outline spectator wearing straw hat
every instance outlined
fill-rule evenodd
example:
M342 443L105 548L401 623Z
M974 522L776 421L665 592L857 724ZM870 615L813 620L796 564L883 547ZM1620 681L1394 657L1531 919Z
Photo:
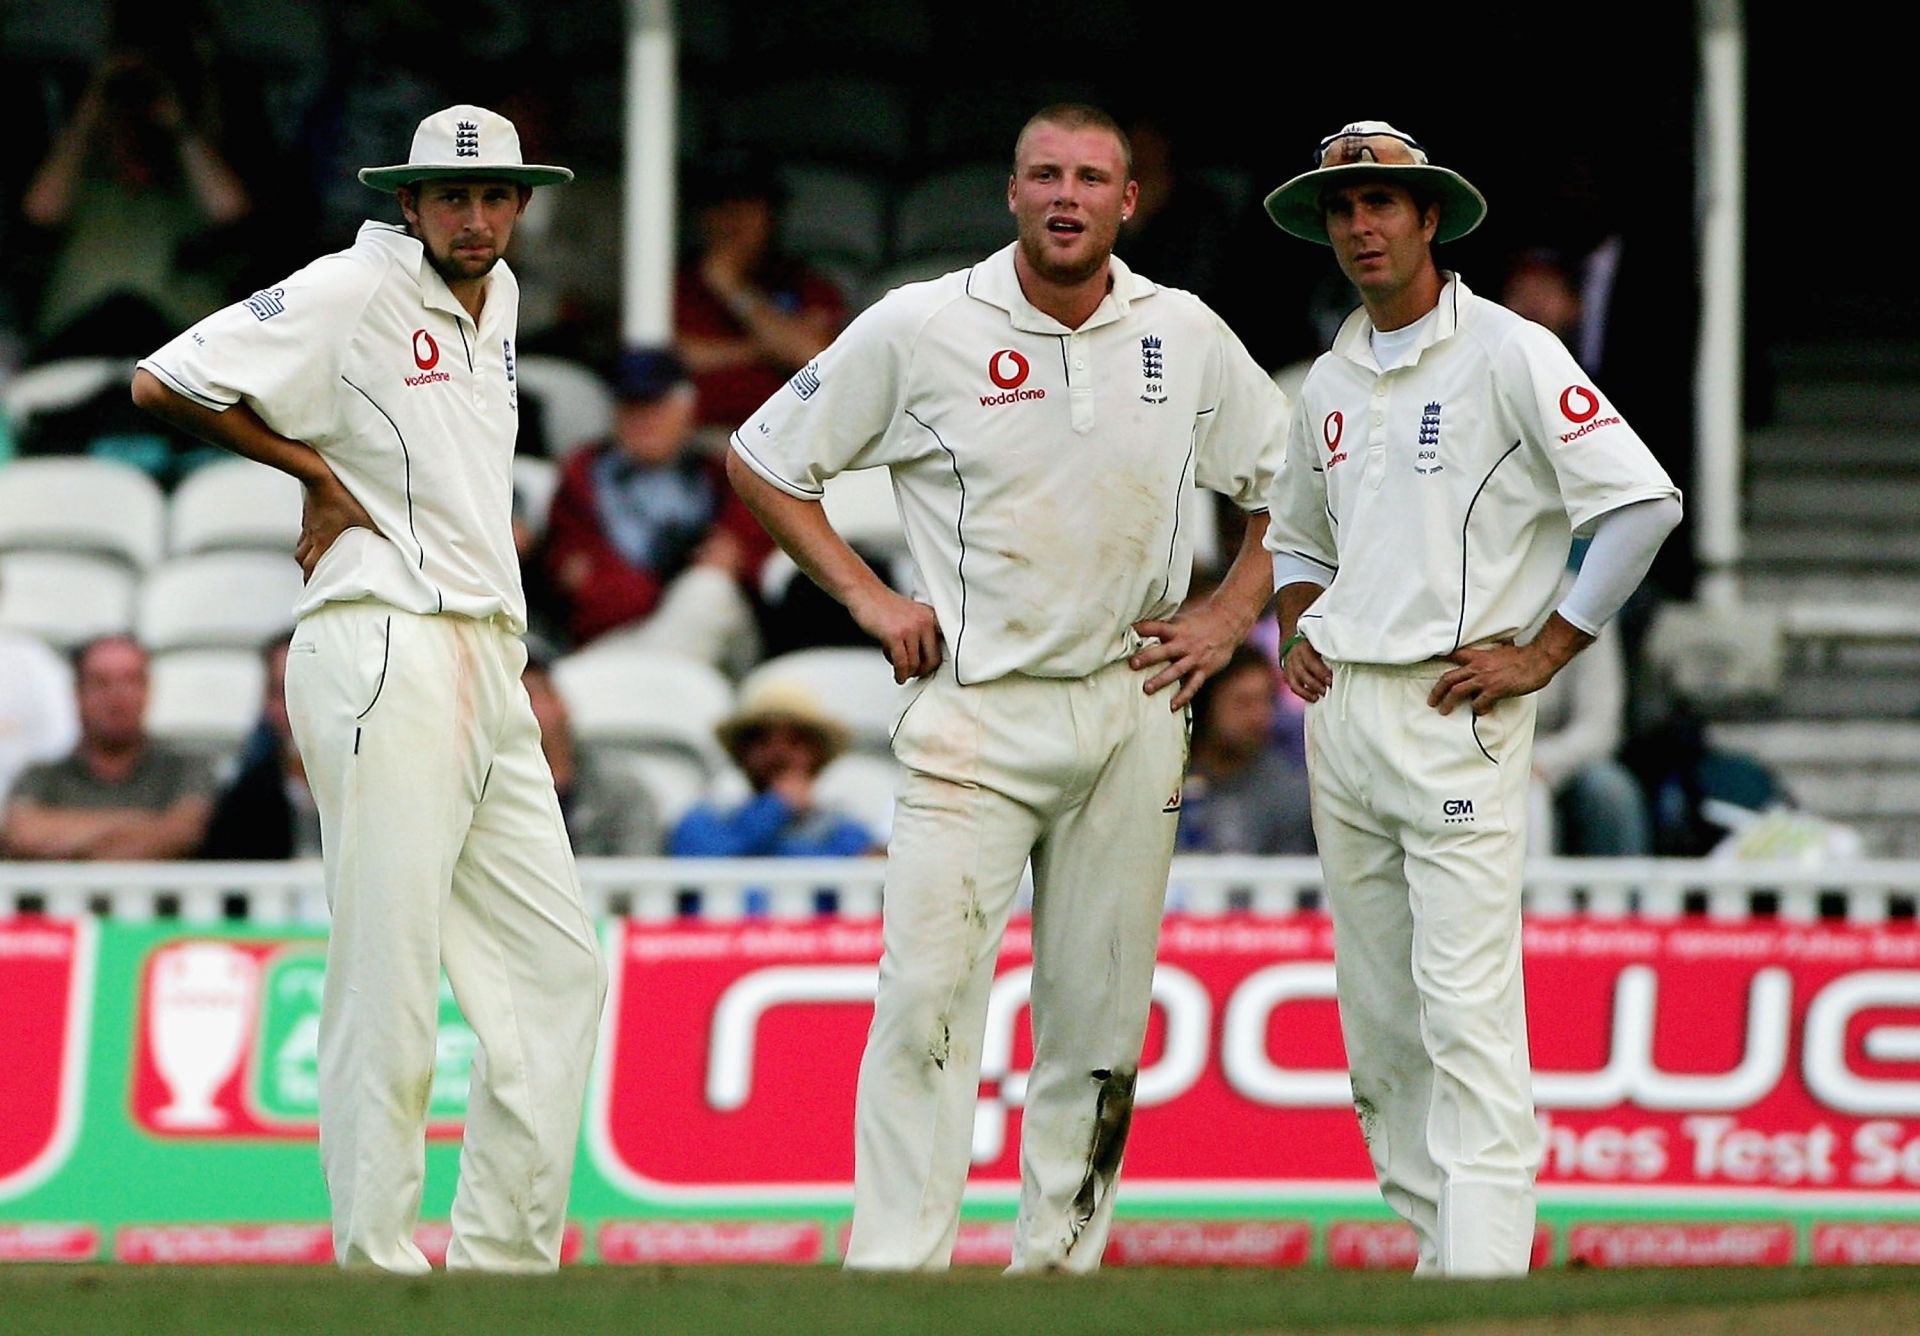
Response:
M751 857L821 857L861 855L875 850L878 840L858 822L817 802L815 788L820 772L848 746L847 727L827 713L810 690L796 683L773 680L747 692L736 711L715 730L724 748L748 780L753 795L734 807L709 802L698 805L682 817L669 842L668 853L678 856Z

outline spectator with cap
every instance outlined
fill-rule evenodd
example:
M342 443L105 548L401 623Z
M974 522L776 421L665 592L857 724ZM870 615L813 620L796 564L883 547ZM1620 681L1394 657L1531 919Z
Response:
M152 741L143 724L149 693L148 656L143 648L129 636L113 635L90 642L75 655L80 742L67 758L30 768L19 778L0 824L0 850L17 859L133 861L184 858L199 848L211 814L214 780L205 763Z
M845 750L848 740L847 726L827 713L812 692L801 684L772 678L747 692L736 711L717 727L718 739L748 781L753 793L745 802L730 806L708 801L694 807L678 822L667 849L674 856L749 857L820 857L860 855L874 851L879 841L856 821L819 803L815 784L825 767Z
M723 156L690 175L697 213L698 253L680 272L676 292L676 346L699 388L699 424L733 430L829 344L845 319L845 300L831 282L780 250L777 243L778 212L785 193L770 166L755 157Z
M729 666L751 661L755 632L750 590L773 544L727 482L721 464L694 451L695 391L683 365L670 352L632 351L623 356L613 377L618 401L613 437L566 459L550 510L542 562L567 634L579 645L619 632L642 644Z
M528 658L521 678L540 728L542 750L553 778L567 832L576 856L647 856L659 854L663 836L662 821L652 797L638 782L599 763L591 752L578 746L566 701L553 682L551 671L554 656L550 647L532 636L527 640Z
M277 635L264 646L265 690L261 718L242 748L238 770L218 799L200 855L207 859L270 860L321 856L321 821L292 731L285 694L286 665L291 633Z

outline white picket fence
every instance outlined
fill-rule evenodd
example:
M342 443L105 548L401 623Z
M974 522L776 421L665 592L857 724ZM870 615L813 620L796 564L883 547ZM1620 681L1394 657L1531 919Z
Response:
M1835 918L1864 923L1913 917L1920 894L1920 861L1859 861L1818 866L1714 860L1644 859L1540 859L1527 867L1526 908L1539 915L1583 912L1605 917L1662 919L1697 913L1728 921L1769 914L1796 923ZM0 917L32 912L60 916L100 915L128 921L174 919L197 924L236 919L265 924L326 921L327 912L320 864L308 860L270 863L0 863ZM582 859L579 870L593 914L661 922L683 917L726 922L756 913L790 921L828 913L854 918L878 915L885 864L881 858L752 860ZM1170 880L1169 909L1203 915L1232 913L1283 914L1320 907L1325 892L1320 867L1313 858L1192 857L1176 859Z

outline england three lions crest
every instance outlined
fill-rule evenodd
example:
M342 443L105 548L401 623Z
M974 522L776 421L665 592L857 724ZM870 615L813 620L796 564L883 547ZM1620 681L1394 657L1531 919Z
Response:
M1155 404L1164 403L1168 400L1165 383L1164 352L1161 338L1153 334L1141 338L1142 402Z

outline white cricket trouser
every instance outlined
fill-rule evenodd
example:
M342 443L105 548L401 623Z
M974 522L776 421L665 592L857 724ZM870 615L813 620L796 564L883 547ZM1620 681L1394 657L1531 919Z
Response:
M1013 677L961 688L945 664L903 714L893 745L904 766L883 894L884 946L874 1018L861 1065L856 1108L855 1214L846 1262L856 1269L942 1269L950 1263L969 1166L989 995L1002 936L1030 854L1034 869L1032 1017L1034 1056L1022 1120L1022 1186L1012 1268L1094 1270L1105 1248L1144 1036L1177 814L1165 810L1181 783L1186 757L1186 720L1122 661L1080 680Z
M452 1222L449 1268L533 1271L557 1268L581 1111L606 980L534 717L519 678L527 652L518 638L489 623L452 615L420 616L361 601L327 605L300 620L288 654L287 695L291 720L321 820L326 887L332 913L319 1041L320 1147L332 1205L335 1254L340 1263L422 1273L429 1265L413 1241L424 1177L424 1140L435 1060L439 978L443 965L462 1013L478 1037Z
M1510 697L1479 718L1464 706L1443 717L1425 699L1448 665L1437 661L1403 667L1334 663L1332 691L1307 711L1306 732L1315 831L1335 929L1337 991L1357 1113L1384 1198L1419 1234L1421 1273L1453 1275L1522 1275L1528 1270L1535 1219L1533 1185L1542 1150L1532 1102L1521 961L1520 912L1528 786L1536 700Z

